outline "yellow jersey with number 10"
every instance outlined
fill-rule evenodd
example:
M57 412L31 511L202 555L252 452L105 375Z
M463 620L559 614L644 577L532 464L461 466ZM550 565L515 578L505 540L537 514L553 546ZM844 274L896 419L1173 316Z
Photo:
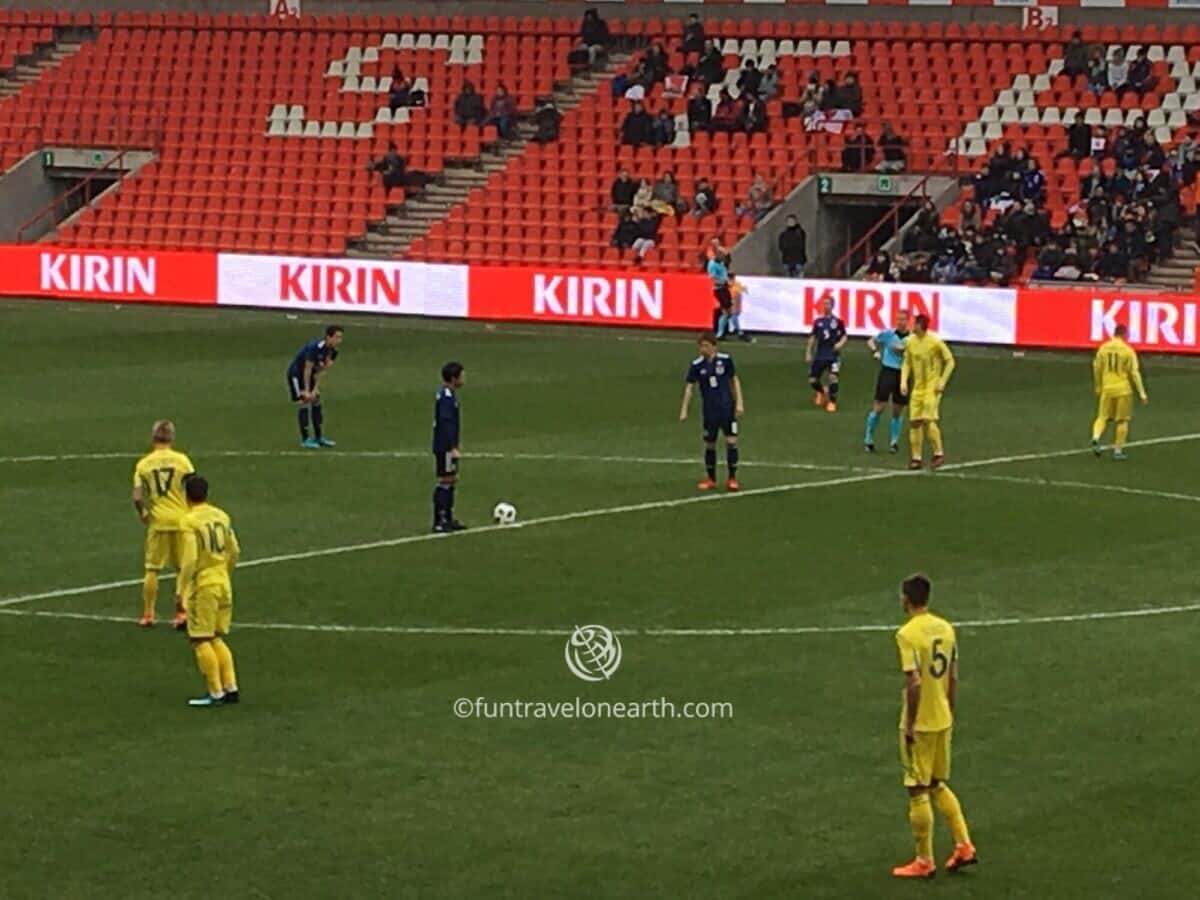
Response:
M182 521L183 545L179 579L182 594L187 599L195 589L212 585L231 587L231 573L240 555L240 547L229 516L222 510L208 502L192 506Z
M158 446L136 463L133 478L133 486L142 488L143 499L149 511L149 527L161 531L178 531L180 526L180 520L188 512L183 483L185 477L195 471L190 459L184 454L169 446Z
M944 388L955 368L955 359L945 342L935 334L927 331L924 335L910 334L905 342L901 376L902 384L907 383L911 374L911 380L910 394L931 393L936 387Z
M952 663L957 661L957 646L954 628L949 622L929 612L920 612L911 616L908 622L895 633L902 672L918 671L920 676L919 698L914 730L922 732L940 731L952 727L953 719L949 699L949 682ZM907 721L907 691L902 691L900 727L905 728Z
M1130 345L1120 338L1113 338L1100 346L1094 359L1093 366L1094 379L1097 392L1110 396L1128 396L1136 389L1139 397L1145 398L1146 394L1140 372L1137 353Z

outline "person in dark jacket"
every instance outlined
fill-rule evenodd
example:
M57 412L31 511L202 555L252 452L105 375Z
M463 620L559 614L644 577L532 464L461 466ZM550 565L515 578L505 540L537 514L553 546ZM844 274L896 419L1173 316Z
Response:
M741 93L746 94L757 95L762 79L762 74L757 67L756 61L752 58L745 61L738 78L737 87Z
M613 183L610 194L613 209L621 214L627 213L631 206L639 185L630 176L628 170L621 168L617 178Z
M1120 249L1115 240L1109 240L1106 244L1095 265L1095 273L1101 280L1118 281L1123 281L1128 278L1129 268L1129 259Z
M1092 131L1091 127L1084 121L1082 116L1077 116L1075 120L1067 129L1067 147L1057 155L1055 159L1069 157L1079 160L1090 155Z
M492 98L487 118L483 122L484 126L495 125L502 138L510 139L515 135L516 113L516 106L505 85L499 84Z
M708 180L701 177L697 182L693 207L690 214L698 219L707 214L715 212L718 204L718 200L715 188L711 186Z
M889 122L885 123L878 144L882 157L876 171L888 173L898 173L903 172L906 166L906 141L895 132Z
M686 54L691 53L700 53L704 50L705 42L705 33L703 25L696 13L691 13L687 18L683 31L683 38L681 46L681 51Z
M1083 43L1081 32L1077 30L1072 35L1070 40L1064 49L1064 59L1063 72L1067 75L1073 77L1088 74L1089 55L1087 46Z
M533 120L536 130L532 140L538 143L549 143L558 140L560 127L563 116L556 106L552 98L548 97L542 97L533 115Z
M875 150L872 140L861 123L855 125L853 134L846 139L842 152L842 171L847 172L858 172L869 168L874 158Z
M676 136L676 129L674 117L667 110L663 108L654 119L651 128L652 143L657 147L669 146L674 143Z
M745 103L742 114L742 124L745 131L749 133L763 132L767 130L767 107L765 102L756 95L750 94Z
M621 128L621 143L636 147L652 143L653 137L653 121L640 102L635 102L623 121Z
M477 93L472 82L466 81L461 92L454 102L454 120L461 128L469 124L479 126L486 116L486 109L482 96Z
M724 77L723 57L712 40L708 39L692 74L695 79L705 84L712 84L721 82Z
M580 46L588 51L590 63L594 64L599 57L606 52L611 42L611 36L609 28L606 22L600 18L598 11L594 9L589 9L584 12L579 34Z
M712 132L712 106L702 87L697 87L687 101L687 114L689 125L689 131L693 133L700 131Z
M862 115L863 105L863 97L861 85L855 72L849 72L845 77L841 85L837 87L838 108L848 109L856 117Z
M806 241L806 233L795 215L789 215L786 220L786 227L780 234L778 240L778 246L781 258L786 272L789 277L800 278L804 277L804 269L807 262Z
M412 85L408 78L397 68L393 73L389 94L389 109L394 113L397 109L410 106Z
M668 56L662 43L655 43L645 53L642 60L647 70L649 82L646 86L647 90L655 84L662 82L671 71Z

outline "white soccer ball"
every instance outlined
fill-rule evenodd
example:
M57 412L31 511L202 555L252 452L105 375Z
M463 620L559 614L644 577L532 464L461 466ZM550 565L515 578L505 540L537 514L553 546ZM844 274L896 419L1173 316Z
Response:
M512 504L505 502L500 502L494 507L493 514L493 519L496 524L503 525L511 525L515 523L517 518L517 510Z

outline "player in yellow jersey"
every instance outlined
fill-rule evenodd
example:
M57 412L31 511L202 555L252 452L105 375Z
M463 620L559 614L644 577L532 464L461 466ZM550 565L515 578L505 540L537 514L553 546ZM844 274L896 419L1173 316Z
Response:
M183 551L177 600L186 610L187 631L198 666L206 681L207 694L189 701L190 706L207 707L238 702L239 698L233 656L224 639L231 627L233 598L231 574L240 554L240 548L228 514L208 502L209 485L205 478L194 474L186 483L188 510L182 521Z
M154 625L159 576L164 566L169 565L178 571L180 554L180 521L187 509L184 493L184 480L195 471L189 458L174 448L175 426L170 420L158 420L152 427L152 450L140 459L134 468L132 502L142 523L146 526L142 616L138 623L142 628ZM182 626L184 619L182 609L176 609L175 626Z
M1099 401L1097 416L1092 427L1092 448L1096 456L1103 454L1100 442L1110 420L1115 422L1115 430L1113 459L1126 460L1124 447L1128 437L1132 408L1132 397L1135 389L1142 403L1146 405L1149 401L1141 376L1137 352L1126 342L1127 328L1122 324L1114 328L1114 336L1099 347L1093 362L1094 385Z
M979 862L958 799L946 783L950 775L952 730L958 677L958 651L953 625L928 611L931 586L928 577L916 573L901 584L901 602L909 621L896 632L896 641L905 682L902 697L899 739L900 757L909 798L909 819L917 848L913 862L893 868L893 876L907 878L931 878L937 873L933 857L933 805L947 821L955 839L955 849L944 866L951 871Z
M940 400L956 364L952 353L942 339L928 330L929 320L926 315L916 315L912 333L906 341L901 373L901 394L909 397L909 434L911 453L910 469L919 470L923 465L923 447L925 436L929 438L933 453L930 466L936 470L946 461L939 421Z

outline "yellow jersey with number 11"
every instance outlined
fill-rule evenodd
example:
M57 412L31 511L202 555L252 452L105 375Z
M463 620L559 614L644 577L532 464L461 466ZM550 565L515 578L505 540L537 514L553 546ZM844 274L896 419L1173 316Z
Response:
M895 633L902 672L918 671L920 676L920 691L914 731L933 732L950 728L954 722L949 700L949 682L951 666L957 659L957 645L953 626L947 621L929 612L918 612L910 617L909 621ZM900 727L905 729L907 721L907 691L902 691Z
M1130 345L1120 338L1113 338L1100 346L1094 359L1093 366L1094 380L1097 393L1109 396L1128 396L1136 389L1139 396L1144 399L1146 394L1140 372L1137 353Z

